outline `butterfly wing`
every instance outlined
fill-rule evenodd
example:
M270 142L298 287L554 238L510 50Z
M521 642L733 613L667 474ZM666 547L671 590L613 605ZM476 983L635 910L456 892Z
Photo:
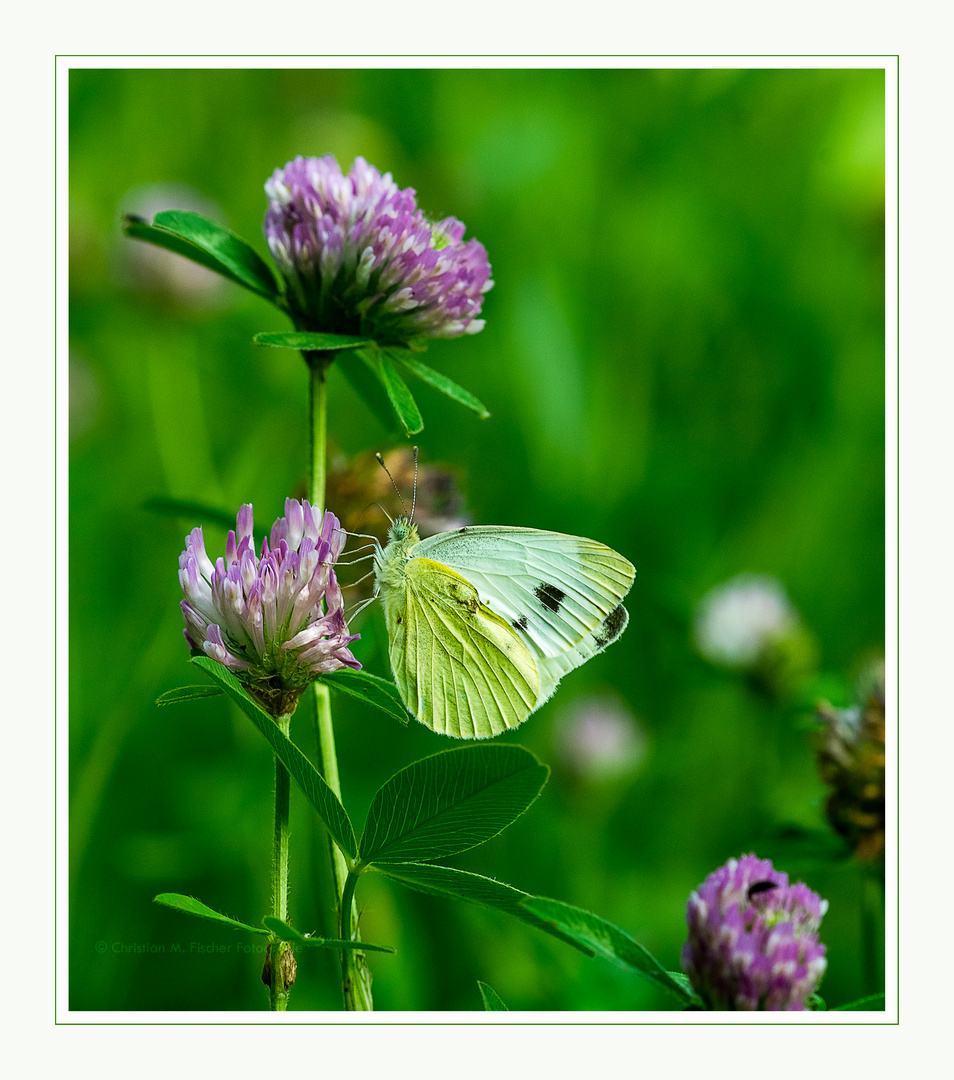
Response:
M389 588L383 597L390 644L390 658L395 680L406 706L419 720L437 732L461 738L486 738L518 725L534 710L539 694L540 677L528 647L507 621L480 602L477 589L454 570L429 558L414 558L406 562L403 585Z
M629 617L621 602L634 582L635 570L630 562L612 549L591 539L532 529L500 526L471 526L431 537L417 543L414 554L438 560L461 574L476 589L479 600L513 627L525 642L537 665L540 683L535 709L550 696L562 676L599 653L625 629Z

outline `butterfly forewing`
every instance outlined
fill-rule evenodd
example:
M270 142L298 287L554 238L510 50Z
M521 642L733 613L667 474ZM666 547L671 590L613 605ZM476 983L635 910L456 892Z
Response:
M532 653L544 658L562 658L556 678L597 653L623 630L625 614L611 618L631 586L636 572L630 562L606 545L581 537L529 529L492 526L474 526L429 538L416 545L414 553L452 566L475 587L480 598L528 640ZM618 628L614 634L601 632L608 629Z
M414 557L404 564L403 588L389 589L384 597L390 644L390 656L396 682L407 707L418 719L437 732L464 738L487 738L519 724L535 709L540 694L540 680L534 660L524 642L502 617L481 603L477 589L454 570L431 559Z

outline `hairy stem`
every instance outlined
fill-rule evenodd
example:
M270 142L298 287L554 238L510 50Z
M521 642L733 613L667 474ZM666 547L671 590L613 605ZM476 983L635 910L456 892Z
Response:
M334 353L306 352L304 356L309 369L309 417L311 476L309 495L311 503L323 512L326 494L327 430L327 368L334 357ZM331 789L340 800L341 792L328 687L314 682L315 709L320 771ZM345 1008L350 1011L371 1011L373 1007L370 986L370 976L363 953L342 949L342 983ZM329 842L334 878L338 925L342 939L351 939L355 932L356 914L353 901L353 884L350 890L346 909L341 902L349 879L347 866L341 852L329 836Z

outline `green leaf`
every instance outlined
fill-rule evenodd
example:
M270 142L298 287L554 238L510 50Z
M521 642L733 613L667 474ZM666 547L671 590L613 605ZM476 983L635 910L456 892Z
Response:
M219 260L205 251L168 230L157 228L135 215L126 215L123 220L123 231L128 236L154 245L182 256L208 269L225 277L236 284L244 284L222 265Z
M394 953L395 949L391 947L381 946L362 941L330 939L307 937L283 921L271 916L265 916L262 923L280 940L290 942L302 947L313 947Z
M870 995L844 1005L832 1007L828 1012L837 1011L885 1011L885 993L877 993L879 994Z
M391 356L413 374L442 393L475 412L485 420L491 414L478 398L435 369L415 358L392 352Z
M354 830L346 811L338 798L309 760L293 742L285 736L275 722L251 697L232 674L220 664L206 656L193 657L191 661L219 685L239 706L265 737L277 756L313 807L342 851L353 859L356 855L357 848Z
M343 335L294 331L292 332L264 332L256 334L253 338L254 344L301 351L332 351L352 349L373 344L372 339Z
M278 295L278 288L274 278L267 266L253 250L240 239L214 223L208 222L213 229L218 230L251 255L250 267L243 267L240 259L236 259L237 250L220 252L210 250L205 244L200 244L177 229L158 227L158 219L165 214L186 214L186 211L168 211L156 216L156 224L151 225L133 216L127 216L124 221L124 232L129 236L155 245L180 255L274 302ZM257 270L251 268L256 260L260 265Z
M541 919L521 904L522 900L529 898L529 894L494 879L444 866L425 863L387 863L374 866L371 870L396 880L417 891L448 898L461 899L509 914L573 946L589 956L595 955L591 948L563 932L552 924Z
M377 353L361 352L361 356L380 381L397 416L407 435L418 433L423 429L423 421L416 403L406 383L398 372L395 364L388 356Z
M232 513L197 502L162 496L147 498L142 504L142 509L155 514L186 519L192 521L198 519L205 522L220 525L228 529L234 529L236 525L236 514Z
M180 237L216 260L222 273L254 292L273 300L279 295L279 286L271 269L249 244L225 227L193 211L167 210L154 215L153 223L154 227Z
M507 745L473 745L428 756L397 773L380 788L373 799L359 847L362 863L427 861L452 855L486 842L521 816L540 794L550 770L522 747Z
M331 689L359 699L381 710L405 725L409 722L409 715L401 699L396 686L391 682L361 670L341 669L331 674L319 676L317 681L325 684Z
M176 688L168 691L159 696L155 702L158 707L190 700L218 696L224 693L220 687L204 685L192 685Z
M703 1007L702 999L697 995L688 977L683 972L668 971L667 973L670 979L681 987L685 994L688 1004L699 1007Z
M485 1011L509 1011L509 1009L490 986L478 980L478 985L483 1001Z
M192 897L174 893L162 893L153 898L155 902L186 913L225 924L257 934L267 933L262 928L248 925L215 911L200 901Z
M530 897L521 903L528 910L603 957L638 972L646 978L656 983L685 1002L694 997L685 980L675 978L644 948L621 929L591 913L562 902L542 897Z

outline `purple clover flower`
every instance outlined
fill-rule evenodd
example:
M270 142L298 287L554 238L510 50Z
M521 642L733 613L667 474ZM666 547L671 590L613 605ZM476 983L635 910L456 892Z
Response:
M286 500L284 517L275 522L256 559L251 504L244 504L237 514L236 529L228 534L225 558L219 557L214 566L206 554L202 528L192 529L179 560L179 580L185 597L181 603L187 642L194 651L206 653L231 671L277 715L290 711L303 689L314 677L346 667L361 668L347 647L359 635L349 635L344 615L342 594L333 569L348 536L329 510L322 516L308 501Z
M816 989L826 969L825 946L818 941L818 929L829 904L801 882L789 886L787 874L775 870L770 861L748 854L717 869L692 893L687 904L688 940L683 949L682 966L694 988L713 1010L801 1011Z
M465 226L452 216L431 225L417 207L413 188L399 189L389 173L383 176L359 156L345 177L332 154L319 158L297 158L275 172L264 187L270 200L263 229L273 257L288 286L288 300L300 329L317 332L367 335L384 345L404 346L418 339L476 334L485 325L479 316L483 294L493 286L485 248L475 239L463 242Z

